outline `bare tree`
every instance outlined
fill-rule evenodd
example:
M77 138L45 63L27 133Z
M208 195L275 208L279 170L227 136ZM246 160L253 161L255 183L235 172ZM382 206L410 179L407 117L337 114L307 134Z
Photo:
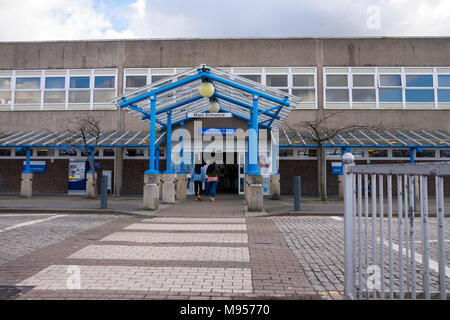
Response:
M316 120L306 121L308 120L302 121L299 125L295 126L288 125L288 128L292 130L307 131L311 134L311 141L317 145L318 174L319 190L322 202L327 200L326 183L326 158L324 145L328 143L339 134L350 133L360 130L375 130L386 129L386 127L383 123L379 123L367 125L359 124L346 124L347 121L343 119L336 119L344 112L340 110L320 114ZM334 124L339 123L339 126Z
M81 148L89 164L92 176L92 181L88 180L86 196L88 198L95 198L97 194L97 175L94 168L95 158L95 154L102 131L101 122L95 116L90 113L86 113L68 122L66 131L70 132L72 135L71 139L65 141L65 144L69 144L76 148Z

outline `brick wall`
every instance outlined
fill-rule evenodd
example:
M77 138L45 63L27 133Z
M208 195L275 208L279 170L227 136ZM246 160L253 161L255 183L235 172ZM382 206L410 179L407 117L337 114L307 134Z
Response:
M149 160L129 160L123 159L123 194L142 194L143 192L144 172L149 169ZM165 170L165 160L160 160L159 165L160 172Z

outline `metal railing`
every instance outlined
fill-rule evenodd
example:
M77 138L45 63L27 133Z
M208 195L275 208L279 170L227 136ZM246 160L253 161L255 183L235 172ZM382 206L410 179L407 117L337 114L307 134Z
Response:
M444 176L450 176L450 162L409 164L355 165L353 155L348 153L343 156L344 166L344 210L345 298L350 299L430 299L435 298L446 299L449 286L450 269L446 265L445 247L446 243L444 220ZM435 180L433 185L428 186L431 179Z

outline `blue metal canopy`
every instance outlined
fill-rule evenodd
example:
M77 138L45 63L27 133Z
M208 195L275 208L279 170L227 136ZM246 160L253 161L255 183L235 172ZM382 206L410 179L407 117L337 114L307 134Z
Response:
M254 95L258 96L258 123L260 127L268 129L277 129L301 100L299 97L287 94L286 92L262 85L258 83L239 76L233 75L203 65L180 74L163 79L150 85L111 100L120 107L125 109L133 115L146 121L150 121L151 102L149 98L156 95L156 128L162 131L166 129L168 121L167 116L169 110L171 114L171 124L175 125L189 120L188 114L207 112L207 107L212 97L220 104L220 112L231 113L233 117L246 121L250 121ZM203 81L210 81L215 86L215 93L210 99L200 96L198 89Z

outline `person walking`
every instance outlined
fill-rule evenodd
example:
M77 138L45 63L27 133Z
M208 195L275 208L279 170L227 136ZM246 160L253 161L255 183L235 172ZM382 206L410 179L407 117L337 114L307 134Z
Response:
M213 163L208 166L207 170L208 180L209 190L210 200L211 202L215 202L215 197L218 180L219 171L218 167L214 161Z
M202 182L206 180L206 176L205 171L201 164L195 164L193 176L194 186L195 196L195 200L197 201L201 201Z
M206 162L203 167L204 173L205 171L204 187L205 195L208 196L209 196L209 188L207 171L208 165Z

